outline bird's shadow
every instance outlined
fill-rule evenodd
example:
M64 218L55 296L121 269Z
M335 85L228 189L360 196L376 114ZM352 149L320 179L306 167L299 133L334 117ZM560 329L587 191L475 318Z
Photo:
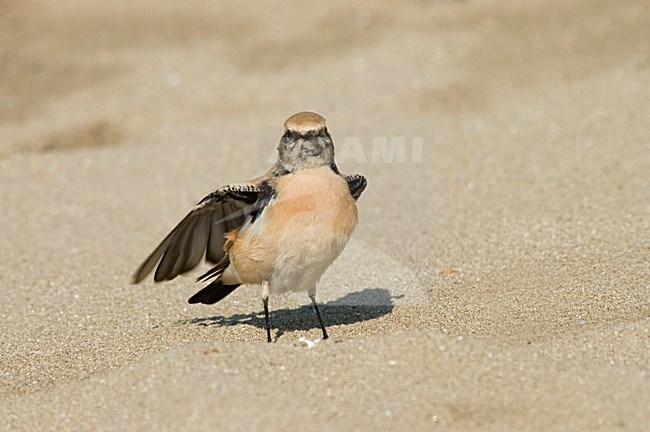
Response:
M394 307L393 299L388 290L381 288L369 288L362 291L349 294L335 300L324 303L319 303L319 308L326 326L345 325L352 324L378 318L390 313ZM295 309L287 309L271 310L270 315L271 325L276 331L276 338L288 331L306 331L311 329L320 328L313 306L309 304ZM220 315L190 319L188 323L204 326L231 326L246 324L265 329L264 313L261 311L247 314L236 314L226 317Z

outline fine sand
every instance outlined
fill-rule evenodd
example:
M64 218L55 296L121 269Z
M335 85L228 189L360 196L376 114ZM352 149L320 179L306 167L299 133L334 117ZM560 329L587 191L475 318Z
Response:
M646 430L650 421L650 180L650 4L646 1L483 0L416 2L327 2L75 1L55 2L0 1L0 289L0 431L75 430L400 430ZM324 114L336 144L340 170L366 174L370 185L359 201L360 225L346 251L323 277L318 294L331 339L319 341L320 331L306 294L271 297L275 343L266 344L259 289L244 286L216 306L189 306L185 300L199 288L191 274L166 283L130 285L130 276L140 262L199 199L218 186L255 177L266 170L287 116L305 109ZM395 153L382 152L382 141L393 139Z

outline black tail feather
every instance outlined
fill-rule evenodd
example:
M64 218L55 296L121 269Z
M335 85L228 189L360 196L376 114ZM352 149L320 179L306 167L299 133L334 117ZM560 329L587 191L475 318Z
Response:
M223 259L205 273L200 276L196 279L197 282L201 281L205 281L212 278L220 276L230 264L229 257L227 252Z
M212 304L216 303L224 298L236 289L241 284L225 285L219 280L218 280L211 283L195 294L188 300L188 303L193 304L199 303L208 304Z

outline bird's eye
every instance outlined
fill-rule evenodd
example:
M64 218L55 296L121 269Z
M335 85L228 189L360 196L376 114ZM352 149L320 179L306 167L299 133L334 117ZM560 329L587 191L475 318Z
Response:
M287 130L282 137L285 142L287 142L293 139L293 133L289 130Z
M322 138L331 139L331 137L326 127L325 127L316 132L314 135Z

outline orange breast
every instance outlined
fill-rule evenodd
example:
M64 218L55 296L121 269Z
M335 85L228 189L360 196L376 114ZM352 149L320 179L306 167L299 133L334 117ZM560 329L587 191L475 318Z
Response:
M231 260L243 283L258 284L265 280L269 280L275 267L282 264L281 260L311 260L328 259L332 255L331 262L341 252L357 224L357 211L356 202L351 198L346 180L327 167L305 170L281 177L276 184L277 198L267 206L258 220L251 226L238 232L229 252Z

